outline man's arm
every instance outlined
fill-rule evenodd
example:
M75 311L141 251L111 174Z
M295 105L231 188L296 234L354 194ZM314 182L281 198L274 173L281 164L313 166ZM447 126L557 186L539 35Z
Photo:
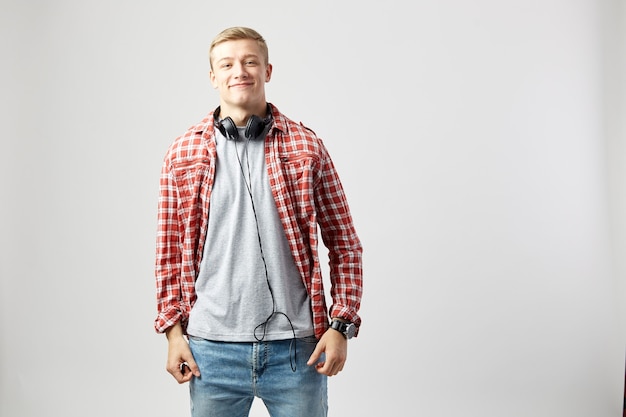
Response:
M318 342L314 351L307 362L307 366L315 365L317 372L329 376L337 375L343 368L347 359L347 348L348 342L346 337L338 331L329 327ZM325 355L325 362L318 362L323 352Z
M179 322L165 331L168 344L168 355L166 369L180 384L187 382L193 377L191 376L200 377L200 372L191 352L189 345L183 333L182 327Z

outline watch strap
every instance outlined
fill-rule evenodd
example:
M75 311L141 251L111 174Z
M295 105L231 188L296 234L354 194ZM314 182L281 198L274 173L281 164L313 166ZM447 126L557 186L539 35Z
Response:
M341 321L342 320L333 319L331 322L330 327L335 330L341 333L348 339L352 338L355 333L355 327L354 323Z

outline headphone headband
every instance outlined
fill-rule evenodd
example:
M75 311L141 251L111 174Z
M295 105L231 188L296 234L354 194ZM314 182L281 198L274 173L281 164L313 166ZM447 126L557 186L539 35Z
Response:
M249 140L257 138L273 120L271 110L271 106L267 103L267 111L266 109L267 116L263 119L256 115L250 116L246 125L244 133L245 134L245 138ZM218 106L213 114L215 125L226 138L232 140L239 140L239 133L237 127L231 117L227 117L219 120L220 106Z

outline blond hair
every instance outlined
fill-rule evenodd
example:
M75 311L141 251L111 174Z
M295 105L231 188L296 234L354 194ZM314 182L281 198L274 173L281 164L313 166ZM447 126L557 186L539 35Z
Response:
M251 39L257 41L262 53L266 65L269 63L269 57L268 48L265 40L258 32L251 28L238 26L239 27L231 27L224 30L215 37L212 42L209 49L209 58L211 69L213 69L212 58L212 52L215 46L219 44L227 41L245 39Z

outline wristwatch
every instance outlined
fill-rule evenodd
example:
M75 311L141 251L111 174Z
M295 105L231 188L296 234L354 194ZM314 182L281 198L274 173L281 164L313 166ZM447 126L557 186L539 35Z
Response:
M346 339L351 339L355 335L356 327L355 323L345 322L335 319L331 321L330 329L331 328L343 334Z

